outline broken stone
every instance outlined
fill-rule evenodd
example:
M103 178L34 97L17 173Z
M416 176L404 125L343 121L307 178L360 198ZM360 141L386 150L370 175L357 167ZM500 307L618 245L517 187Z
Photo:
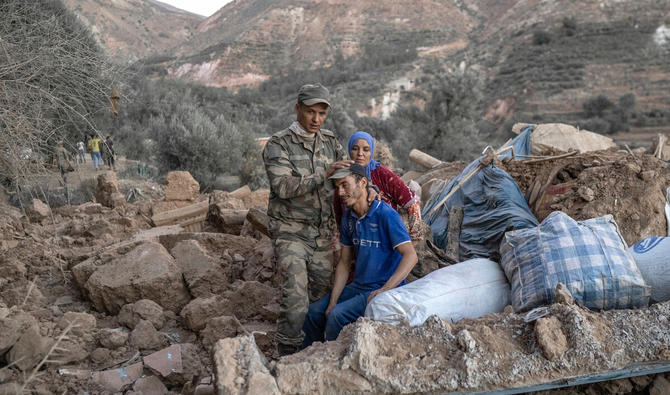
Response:
M232 315L232 312L229 306L224 299L219 296L213 296L206 298L196 298L183 308L180 314L186 327L194 331L199 331L203 329L211 318L223 315Z
M110 360L111 358L111 353L109 349L105 348L96 348L90 355L90 359L95 363L100 364L104 364Z
M574 300L568 288L562 283L558 283L556 287L555 294L555 302L561 304L570 305L574 304Z
M578 188L577 193L584 201L589 202L593 201L595 197L595 193L591 188L584 186L582 186Z
M167 394L168 390L159 378L155 376L150 376L146 377L143 377L137 380L133 386L133 391L143 394L152 394L150 395Z
M97 177L97 184L95 194L96 201L104 206L112 208L123 206L125 203L125 198L119 191L118 184L118 180L115 172L108 171L101 174Z
M48 205L38 199L33 199L30 204L25 207L25 211L27 216L31 222L38 222L50 216L51 211Z
M128 341L129 334L121 328L117 328L113 329L106 328L99 331L99 341L102 346L112 350L116 349L124 345Z
M166 345L166 340L162 334L155 329L151 322L144 320L140 320L137 324L129 336L129 343L141 349L149 349L151 350L158 349Z
M97 325L97 321L94 315L86 313L71 312L67 312L58 320L58 327L61 329L65 329L69 325L74 322L75 323L69 333L70 333L76 336L81 336L95 330Z
M88 215L101 214L103 211L103 207L100 203L88 202L78 206L78 211Z
M100 219L87 228L85 232L84 231L84 236L93 238L98 239L104 239L109 237L112 235L113 231L112 225L107 221L103 219Z
M167 309L177 312L191 299L183 283L181 272L171 256L162 245L154 242L145 242L124 255L104 265L97 267L85 283L85 287L91 300L97 309L107 311L113 314L117 314L123 305L145 299L150 299Z
M164 312L162 307L153 301L148 299L142 299L137 302L125 305L121 309L118 316L119 323L128 327L134 329L136 324L141 320L146 320L151 322L155 328L159 329L163 327L165 320Z
M4 355L19 339L21 336L21 323L13 319L9 318L0 319L0 356Z
M83 360L87 358L89 354L86 350L80 343L67 340L60 342L59 347L65 350L65 351L56 352L55 356L49 358L56 360L59 365L66 364Z
M34 368L44 357L52 345L51 339L42 336L37 325L31 325L21 336L11 349L7 355L7 362L16 366L22 371L27 371Z
M199 184L188 171L173 171L168 173L166 181L167 183L165 191L165 200L195 200L198 196L200 187Z
M211 384L200 384L198 385L197 385L194 391L194 395L213 395L215 394L215 390L213 385Z
M59 375L64 376L71 377L75 378L79 380L86 380L92 376L91 370L85 369L62 368L57 371Z
M654 170L646 170L648 171L643 171L638 174L638 176L641 180L646 181L647 181L651 180L655 178L656 174Z
M204 368L198 354L198 348L193 344L185 343L171 346L144 357L144 362L147 368L164 378L169 383L176 385L182 385L187 382L191 381L194 377L199 376L204 372Z
M535 334L540 348L545 358L552 361L561 357L567 349L567 340L565 335L563 332L561 323L556 316L551 316L538 319L535 326Z
M228 275L224 269L214 260L196 240L185 240L176 244L171 252L182 272L187 285L190 292L194 297L205 296L222 293L227 289L228 279Z
M119 392L131 385L142 376L143 366L141 362L140 362L121 368L93 373L92 380L102 386L107 390L113 392Z
M238 335L246 332L240 322L233 316L220 316L212 319L208 321L205 328L200 333L202 345L207 349L211 347L220 339L237 336Z
M470 353L475 351L476 347L476 342L475 340L467 329L459 331L457 335L457 340L460 348L463 352Z
M18 383L12 382L8 382L10 383L1 384L0 387L0 395L15 395L20 393L21 391L21 387Z
M657 375L653 382L649 388L649 395L664 395L670 393L670 382L666 378L661 375Z
M233 394L280 394L276 381L269 371L265 358L256 345L252 336L240 336L238 337L219 340L214 347L213 358L216 390L220 393Z

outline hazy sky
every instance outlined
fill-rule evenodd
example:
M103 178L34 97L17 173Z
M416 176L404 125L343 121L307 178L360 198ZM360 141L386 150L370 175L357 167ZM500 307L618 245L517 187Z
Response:
M178 8L197 14L205 16L209 16L217 11L231 0L158 0L171 5Z

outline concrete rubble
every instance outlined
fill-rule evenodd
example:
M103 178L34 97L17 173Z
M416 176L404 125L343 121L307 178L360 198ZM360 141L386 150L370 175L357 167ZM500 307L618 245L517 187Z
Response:
M242 220L232 223L209 217L197 232L178 225L153 227L152 203L106 204L96 196L97 202L51 209L26 217L0 214L0 246L5 246L0 261L0 362L16 364L0 371L0 393L22 386L24 375L39 363L64 330L76 323L58 345L67 352L53 354L42 371L43 380L26 384L29 391L51 393L234 393L408 393L489 390L536 384L606 370L621 369L633 363L670 360L668 321L670 314L670 302L658 303L646 309L592 312L577 305L565 287L557 289L557 303L547 307L544 316L526 323L525 314L515 314L510 307L505 312L452 323L433 317L420 326L382 324L364 318L346 327L336 341L316 344L296 354L278 359L274 337L279 307L281 277L277 271L272 244L267 236L267 191L238 190L201 195L196 181L184 173L169 176L169 198L190 204L204 202L219 209L246 211ZM655 197L656 189L670 185L670 165L646 154L609 150L538 164L501 163L524 191L533 196L535 179L540 181L534 196L545 203L532 206L536 215L547 208L563 210L576 218L596 216L611 210L629 243L664 231L663 196ZM670 375L657 374L576 387L575 393L646 392L667 393ZM457 173L465 164L451 163L408 177L420 185L423 194L428 196L443 179ZM572 183L558 195L541 188L553 174L552 184ZM114 182L103 172L104 185Z

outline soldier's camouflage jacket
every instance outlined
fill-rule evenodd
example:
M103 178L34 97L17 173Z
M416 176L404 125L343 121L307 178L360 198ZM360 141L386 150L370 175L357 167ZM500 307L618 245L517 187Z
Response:
M334 229L334 217L332 205L332 191L325 176L327 170L333 162L345 159L345 152L332 131L322 129L317 133L314 140L307 140L294 131L300 126L295 122L290 127L274 134L267 143L263 152L263 158L270 185L270 192L268 214L271 218L270 229L272 238L296 237L305 241L313 241L319 236L329 237L329 235L319 234L319 229Z

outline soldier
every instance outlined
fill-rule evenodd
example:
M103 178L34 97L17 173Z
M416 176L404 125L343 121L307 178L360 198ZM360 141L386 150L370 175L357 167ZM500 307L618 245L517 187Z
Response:
M344 160L346 153L332 132L321 128L330 108L328 89L319 84L307 84L299 89L296 107L296 119L288 128L274 134L264 148L263 158L271 190L268 208L270 220L269 231L273 240L278 266L284 277L277 332L278 351L280 355L288 355L300 349L304 335L301 329L310 302L318 300L328 293L333 269L331 241L336 229L332 205L332 186L326 187L327 181L335 170L349 166L354 161Z

